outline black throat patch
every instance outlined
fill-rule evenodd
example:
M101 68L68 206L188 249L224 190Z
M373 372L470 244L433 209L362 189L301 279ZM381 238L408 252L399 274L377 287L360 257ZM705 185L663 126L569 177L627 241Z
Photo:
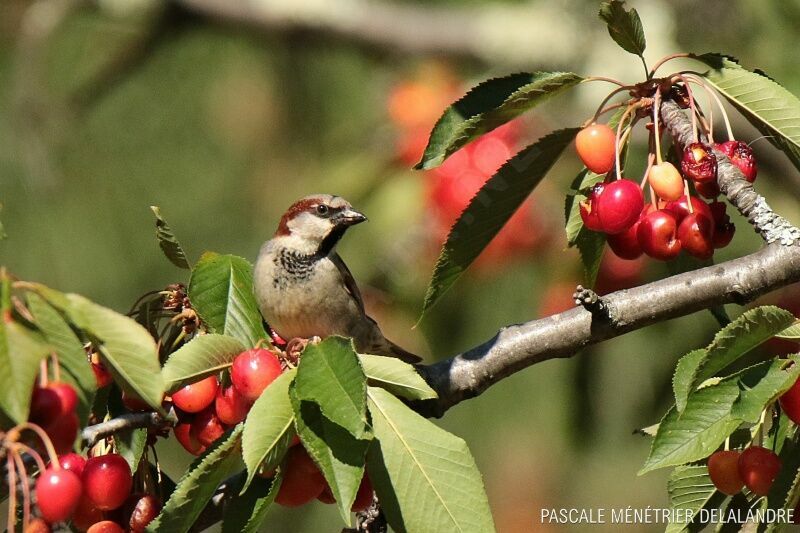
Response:
M322 258L316 254L304 254L296 251L283 248L275 256L273 260L274 264L280 269L282 275L274 277L273 284L276 288L285 288L290 283L297 283L307 281L311 276L317 261Z

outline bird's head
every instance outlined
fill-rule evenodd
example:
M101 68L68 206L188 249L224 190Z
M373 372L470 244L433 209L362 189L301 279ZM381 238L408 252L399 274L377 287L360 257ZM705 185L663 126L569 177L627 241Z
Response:
M351 204L341 197L324 194L317 194L304 197L291 205L283 215L274 236L278 237L289 236L303 242L304 246L317 252L329 252L343 235L347 228L367 220L366 216L352 208Z

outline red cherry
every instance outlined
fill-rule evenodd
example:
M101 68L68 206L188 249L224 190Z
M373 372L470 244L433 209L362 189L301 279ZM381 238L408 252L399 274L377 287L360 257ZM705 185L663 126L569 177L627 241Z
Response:
M800 380L797 380L788 391L787 391L780 397L779 402L782 409L790 419L796 424L800 424Z
M125 533L125 531L120 525L113 521L109 520L104 520L99 522L98 522L89 527L86 533Z
M704 197L709 199L713 199L719 196L720 192L721 192L718 185L716 181L711 181L702 183L700 182L695 182L695 188L698 193Z
M79 421L77 415L73 412L60 416L48 424L41 426L50 438L57 453L62 454L68 453L73 449L79 428Z
M196 435L193 434L191 430L193 421L191 418L187 420L181 420L173 429L176 439L181 445L186 450L193 455L198 456L205 451L205 447L198 441Z
M218 379L213 375L191 384L185 386L176 392L172 394L172 402L180 409L188 413L197 413L203 410L210 405L215 399L218 387Z
M781 468L781 461L777 455L769 449L759 446L751 446L742 452L738 462L738 471L745 484L751 491L760 496L764 496L768 494L771 487Z
M648 174L648 182L659 197L665 200L676 200L684 194L684 183L683 179L675 166L668 162L661 162L663 163L653 165Z
M99 509L106 511L116 509L122 505L130 494L132 486L132 476L130 468L126 460L118 454L109 454L101 456L92 457L86 463L82 477L83 484L86 495Z
M730 217L726 213L726 205L721 202L712 202L709 206L714 222L714 232L713 243L715 248L722 248L728 245L731 241L735 233L735 225L730 221Z
M330 486L326 483L325 487L322 492L317 498L320 502L327 504L332 504L336 503L336 500L332 493Z
M615 234L623 232L628 229L638 220L644 205L643 195L638 185L629 180L620 179L607 184L596 200L597 215L604 232L608 234Z
M603 231L597 212L597 199L602 193L605 187L605 183L597 183L591 190L585 200L581 201L579 207L581 217L585 226L590 230L599 232Z
M95 363L91 363L92 370L95 376L96 384L98 389L103 388L109 385L113 382L113 377L108 371L102 363Z
M67 453L59 456L59 463L62 469L70 471L76 474L80 478L86 463L86 459L80 455L73 453Z
M616 136L613 130L608 126L604 124L593 124L581 130L577 135L575 141L576 151L586 167L593 172L599 174L604 174L610 171L615 165L615 156Z
M713 223L714 221L713 215L708 204L696 197L690 197L692 209L690 212L686 196L684 196L678 200L667 203L665 209L673 213L676 218L676 221L680 224L684 217L688 215L692 212L699 216L707 218L709 222Z
M714 250L713 240L714 228L713 224L705 217L694 214L689 214L680 222L677 234L680 241L682 249L691 255L704 260L712 257Z
M607 241L611 249L615 255L623 259L630 260L636 259L642 255L642 250L638 240L638 228L641 221L636 221L629 229L621 233L607 236Z
M233 386L225 387L219 387L215 401L215 408L217 416L222 423L230 425L234 425L244 420L252 405L252 403L238 393Z
M677 221L672 212L665 210L658 210L649 213L640 221L637 233L638 241L644 253L651 257L662 260L668 260L677 256L681 249L681 242L677 237Z
M226 431L216 414L213 406L210 406L202 412L196 414L192 423L190 434L195 439L204 447L211 445L215 441Z
M747 144L740 141L733 140L723 143L719 143L714 146L726 155L730 159L732 163L740 169L747 180L751 183L755 181L757 174L757 165L752 148Z
M738 463L740 456L740 451L718 451L711 455L708 460L708 469L710 477L717 490L727 495L734 495L740 492L744 485L744 482L739 474L738 467Z
M135 503L129 519L129 528L132 533L143 533L147 525L155 519L161 509L161 502L153 495L147 494L135 497Z
M358 490L353 504L351 508L351 512L359 512L364 511L371 506L373 499L373 488L370 480L368 476L365 472Z
M45 425L55 420L61 415L62 409L61 399L58 393L50 387L35 387L32 394L29 418L30 421L39 425Z
M72 525L78 530L85 531L94 524L103 520L103 512L95 506L93 502L83 494L75 511L72 516L71 521Z
M77 406L78 398L76 391L72 386L66 383L58 382L60 383L52 383L47 387L54 391L60 399L61 407L61 415L67 415L74 412Z
M326 481L314 462L302 447L291 447L287 453L284 476L278 493L275 500L279 504L289 507L296 507L304 504L318 497L326 487Z
M716 158L710 148L700 143L692 143L685 149L681 163L682 173L696 182L704 183L716 181L717 173L717 163Z
M49 523L58 522L68 519L74 512L81 497L82 490L80 478L73 472L63 469L55 469L51 467L46 469L39 477L35 486L38 504L42 517Z
M142 399L134 393L123 390L122 395L122 400L123 404L129 411L136 412L140 412L151 411L152 409L149 404Z
M50 533L51 529L49 525L43 519L39 518L33 518L24 529L24 533Z
M234 359L231 369L231 380L233 385L242 396L251 401L255 401L267 386L275 380L281 373L281 365L276 355L266 349L256 348L241 353Z

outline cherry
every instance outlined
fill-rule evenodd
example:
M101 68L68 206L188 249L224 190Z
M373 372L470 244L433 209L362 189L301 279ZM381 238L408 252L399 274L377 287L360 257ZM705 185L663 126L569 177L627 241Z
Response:
M642 255L642 249L638 240L638 228L641 221L637 221L627 230L621 233L613 235L608 235L607 241L611 249L615 255L623 259L630 260L636 259Z
M676 200L684 194L684 184L683 179L678 171L672 163L666 162L653 165L648 174L648 182L659 197L665 200Z
M740 456L740 451L718 451L711 455L708 460L708 469L710 477L717 490L727 495L734 495L740 492L744 485L744 482L739 474L738 467L738 463Z
M716 158L710 148L701 143L692 143L685 149L681 163L681 168L684 175L699 183L704 183L716 181L717 169L717 163Z
M709 222L715 222L709 205L700 199L694 197L690 197L692 207L691 212L685 195L679 199L675 201L668 202L665 208L674 214L678 223L682 221L684 217L692 213L694 213L699 216L707 218Z
M76 474L80 478L84 469L86 462L85 458L75 453L68 453L63 455L59 456L59 462L62 469L70 471Z
M731 161L731 162L741 170L747 181L754 182L757 175L757 165L752 148L747 144L740 141L733 140L716 144L715 147L726 155Z
M70 517L75 510L80 500L82 491L81 480L76 474L68 470L49 467L38 478L35 487L39 509L43 518L50 523L63 521Z
M610 171L615 165L615 156L616 136L613 130L608 126L604 124L593 124L579 131L575 139L576 151L586 167L593 172L599 174L604 174Z
M800 424L800 380L797 380L788 391L785 392L779 399L779 404L788 417L796 424Z
M719 196L720 192L721 192L718 185L716 181L711 181L707 182L695 182L695 188L698 193L704 197L709 199L713 199Z
M120 525L113 521L109 520L103 520L92 525L88 528L87 533L125 533L125 531Z
M330 486L326 483L325 487L322 492L317 498L320 501L326 504L332 504L336 503L336 500L332 493Z
M144 495L134 495L135 502L129 520L129 528L132 533L143 533L147 525L154 520L160 511L161 507L161 502L153 495L146 494Z
M98 389L103 388L109 385L113 382L113 377L108 371L102 363L98 363L92 362L91 364L92 370L95 376L96 384Z
M781 461L777 455L769 449L759 446L751 446L742 452L738 462L738 471L746 486L754 493L760 496L767 495L781 468Z
M668 260L677 256L681 249L681 242L677 237L677 221L673 213L667 210L657 210L649 213L641 219L637 232L638 241L644 253L651 257L662 260Z
M196 414L191 426L190 435L192 437L204 447L211 445L215 441L226 431L215 412L213 406L210 406L203 411Z
M252 405L252 403L238 393L233 386L225 387L219 387L215 401L215 408L217 416L222 423L230 425L234 425L244 420Z
M83 494L76 509L72 516L71 522L74 527L79 530L84 531L88 529L94 524L103 520L103 512L95 506L93 502Z
M351 508L351 512L359 512L364 511L371 506L373 499L373 488L370 480L368 476L365 472L358 490L353 504Z
M137 394L123 390L122 395L122 401L124 406L130 411L135 412L139 412L150 411L151 409L150 405L141 398Z
M281 373L281 366L275 354L266 349L256 348L241 353L234 359L231 369L231 380L233 385L242 396L251 401L255 401L267 386L275 380Z
M106 511L116 509L124 503L131 491L132 483L132 476L130 468L126 460L118 454L108 454L101 456L93 457L88 460L85 466L82 477L84 489L88 498L100 509Z
M585 200L581 201L579 207L582 220L585 226L590 230L599 232L603 231L597 212L597 200L602 193L605 187L605 183L597 183L591 190Z
M203 446L192 432L192 419L185 420L182 416L180 421L173 429L176 439L181 445L186 450L193 455L198 456L205 450L205 446Z
M682 249L691 255L704 260L712 257L714 250L713 238L714 232L714 226L707 218L698 214L689 214L683 218L679 225L677 233Z
M202 380L189 384L172 394L172 402L180 409L188 413L197 413L203 410L210 405L215 399L218 387L218 381L216 377L212 375Z
M43 425L42 428L49 436L57 453L62 454L68 453L73 449L79 428L79 421L77 415L73 412L61 416L47 424Z
M275 501L283 506L296 507L304 504L318 497L326 487L326 481L314 462L303 447L296 446L289 449L285 463L284 476Z
M714 222L714 235L713 240L714 248L722 248L728 245L731 241L735 233L735 225L730 221L730 217L726 213L726 205L721 202L712 202L709 206Z
M49 387L35 387L32 394L29 418L30 421L40 425L45 425L58 418L62 411L61 398L57 392Z
M50 533L51 529L49 525L43 519L39 518L33 518L24 529L24 533Z
M47 387L54 391L60 400L61 408L61 415L67 415L74 412L77 406L78 398L76 391L71 385L61 382L52 383Z
M644 205L644 200L641 190L638 185L629 180L620 179L605 185L602 193L597 198L596 204L598 217L603 231L608 234L618 234L628 229L638 220Z

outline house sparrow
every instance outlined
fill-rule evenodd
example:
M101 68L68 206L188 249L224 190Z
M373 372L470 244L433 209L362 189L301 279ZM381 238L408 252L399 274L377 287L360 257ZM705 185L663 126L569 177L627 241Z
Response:
M293 204L283 215L273 238L263 244L254 269L254 286L256 298L262 314L269 325L284 339L323 337L334 335L353 337L357 352L396 357L406 362L415 363L422 360L386 339L375 321L366 315L362 297L353 276L334 248L349 227L367 220L364 215L354 210L346 200L337 196L318 194L303 198Z

